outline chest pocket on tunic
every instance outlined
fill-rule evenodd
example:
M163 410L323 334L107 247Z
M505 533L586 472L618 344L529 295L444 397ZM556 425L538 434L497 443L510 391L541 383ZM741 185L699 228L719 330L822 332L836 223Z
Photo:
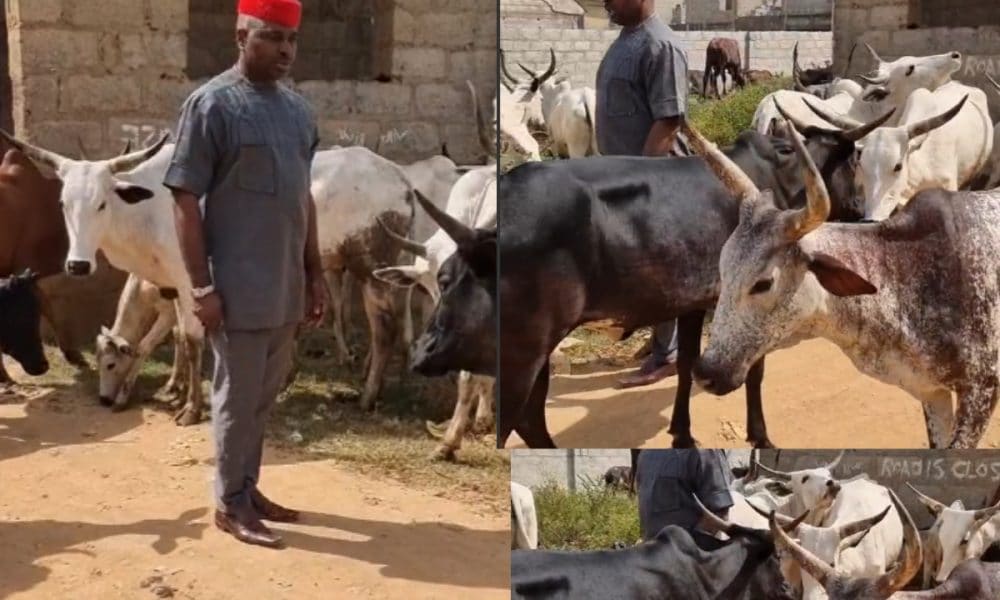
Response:
M239 150L237 180L239 187L247 191L272 195L276 193L276 160L273 149L254 123L250 121L247 115L243 115L239 120Z

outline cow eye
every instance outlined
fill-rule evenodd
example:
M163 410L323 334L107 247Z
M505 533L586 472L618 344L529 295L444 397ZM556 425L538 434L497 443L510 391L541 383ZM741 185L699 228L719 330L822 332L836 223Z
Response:
M806 475L804 476L803 476L801 481L803 484L806 483L810 476Z
M772 288L773 283L773 279L766 279L756 282L750 291L750 294L753 295L764 293L768 291Z
M901 171L902 167L902 163L898 163L893 167L893 171L898 173L899 172Z
M100 212L106 209L106 202L102 202L98 208L97 211Z
M442 291L447 288L450 284L451 280L450 276L442 275L438 280L439 286Z
M911 76L915 69L915 65L910 65L906 73L906 76Z
M107 365L107 370L111 371L112 370L115 368L115 363L111 363Z

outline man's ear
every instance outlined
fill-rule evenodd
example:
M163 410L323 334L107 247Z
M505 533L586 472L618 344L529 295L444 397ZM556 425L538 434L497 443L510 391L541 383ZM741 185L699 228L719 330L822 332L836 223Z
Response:
M868 294L873 294L877 292L877 288L858 274L851 270L834 257L820 253L810 255L809 270L814 273L821 285L829 292L840 297L845 297Z

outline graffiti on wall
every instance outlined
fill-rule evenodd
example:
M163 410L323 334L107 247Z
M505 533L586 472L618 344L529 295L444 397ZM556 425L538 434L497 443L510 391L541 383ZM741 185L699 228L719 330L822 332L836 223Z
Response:
M337 131L333 134L334 138L333 143L342 146L365 146L369 139L368 135L364 132L342 129ZM375 148L388 144L398 144L403 142L411 137L411 132L397 128L393 128L377 136Z
M122 145L130 141L133 148L138 148L143 147L154 140L160 135L162 130L159 126L150 124L141 124L123 123L120 128L120 134L119 138Z
M962 77L975 77L987 74L995 78L1000 77L1000 55L965 55L963 58L963 64L960 71Z
M1000 480L1000 458L965 459L902 457L904 458L881 458L878 478L896 478L930 480L943 480L947 479L968 480L986 480L995 481Z

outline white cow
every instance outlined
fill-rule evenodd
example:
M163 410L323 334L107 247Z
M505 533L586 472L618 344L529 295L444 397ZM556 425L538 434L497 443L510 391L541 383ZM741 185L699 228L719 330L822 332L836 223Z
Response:
M204 330L194 311L192 284L185 265L174 221L174 202L171 192L162 184L173 149L166 134L150 148L104 161L73 160L16 139L0 129L0 135L45 169L51 169L62 182L61 199L70 244L65 269L70 275L85 276L91 274L96 266L96 252L101 250L113 266L154 284L176 298L174 302L180 330L180 341L191 365L187 383L188 395L185 405L175 417L177 424L190 425L199 422L203 406L200 370ZM124 385L113 402L119 406L127 402L130 390Z
M993 147L990 158L986 165L981 172L983 180L980 189L992 189L1000 185L1000 122L994 124L994 134ZM997 94L1000 94L1000 84L988 74L985 75L990 82Z
M533 495L529 488L511 480L511 549L536 549L538 540L538 520Z
M873 83L867 87L859 99L848 93L840 93L823 100L806 93L789 90L779 90L768 95L759 103L752 121L752 128L766 135L780 115L775 105L775 99L799 122L818 127L829 127L829 123L817 115L802 102L805 97L811 99L815 105L831 113L845 115L856 122L871 122L892 108L898 109L887 125L895 125L900 117L903 105L913 91L923 88L932 91L950 81L952 76L961 66L961 55L957 52L921 57L905 56L891 62L884 62L872 51L878 62L877 77L866 79Z
M527 86L529 90L537 90L541 95L541 109L554 155L562 157L576 158L600 154L597 148L596 131L594 121L596 106L595 89L588 87L573 89L566 79L552 80L556 70L556 60L554 51L550 48L550 65L543 73L539 74L519 63L517 65L531 77L531 84L515 81L520 87Z
M905 205L918 191L935 188L956 191L967 184L988 162L993 144L993 125L989 117L986 95L982 90L956 82L949 82L933 92L923 89L915 90L907 100L897 126L881 126L867 135L865 147L860 154L857 174L865 199L865 219L885 220L897 206ZM855 128L861 124L848 118L824 113L817 106L817 112L839 127Z
M955 501L950 507L924 494L911 485L907 484L917 495L922 504L937 518L928 533L928 546L934 547L934 553L926 553L924 564L926 584L931 575L936 582L944 582L957 565L967 559L978 558L995 542L1000 541L1000 503L977 510L966 510L960 501Z

